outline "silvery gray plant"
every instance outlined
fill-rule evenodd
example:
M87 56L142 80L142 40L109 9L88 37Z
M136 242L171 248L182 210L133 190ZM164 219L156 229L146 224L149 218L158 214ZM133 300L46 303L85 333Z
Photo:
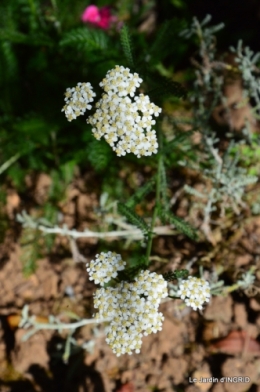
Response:
M201 227L207 237L210 231L211 216L214 211L219 210L222 218L228 209L232 209L235 214L239 214L240 210L247 206L243 199L247 186L256 182L258 178L249 174L247 169L242 167L242 158L238 153L238 145L251 142L252 134L249 123L245 120L245 125L239 142L232 139L224 152L218 148L219 139L212 126L212 117L213 111L217 105L221 104L228 110L226 99L223 93L223 89L225 81L225 72L235 70L236 74L242 79L243 96L249 101L250 97L254 99L256 105L252 108L252 112L257 118L260 107L259 94L260 89L259 70L256 65L260 54L255 54L248 48L243 49L241 40L236 48L230 48L235 54L236 68L216 58L216 40L214 34L225 26L223 24L207 27L211 19L209 15L200 23L195 17L190 27L180 34L185 38L196 37L199 45L198 59L192 59L192 63L196 67L195 74L195 79L192 92L189 98L193 109L194 124L202 136L198 147L200 151L197 162L192 162L190 166L203 174L204 179L211 184L211 191L200 192L185 184L184 190L200 199L200 207L203 211L203 222ZM234 133L227 133L229 137L234 138Z

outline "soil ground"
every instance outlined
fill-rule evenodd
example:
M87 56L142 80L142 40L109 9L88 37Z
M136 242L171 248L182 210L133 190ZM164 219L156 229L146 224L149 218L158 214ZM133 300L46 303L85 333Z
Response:
M66 319L65 312L73 312L80 317L91 318L93 311L93 293L96 286L88 280L85 262L77 260L76 252L73 257L68 240L63 237L57 237L51 252L47 256L37 259L37 270L26 278L22 271L22 261L25 244L21 242L22 231L20 224L15 221L15 214L25 208L33 214L36 206L44 202L50 181L47 175L41 173L23 194L18 194L14 188L7 189L7 204L5 208L8 224L0 251L1 260L0 269L0 392L126 392L143 391L227 392L260 391L260 344L258 340L260 332L260 294L256 292L253 297L237 290L225 297L214 297L201 313L182 306L182 300L166 300L159 309L164 313L165 319L162 331L144 338L141 353L117 358L105 342L104 325L88 325L77 330L74 335L77 346L73 346L70 358L64 361L63 357L67 333L41 330L24 342L21 338L29 331L18 327L23 306L28 303L30 313L43 322L51 314ZM197 256L204 260L205 266L230 264L234 272L256 264L256 287L260 279L260 217L248 217L244 215L233 231L229 227L229 237L224 233L226 241L218 236L215 245L195 244L181 236L160 236L154 242L152 255L157 255L169 261L168 268L185 266L184 262ZM83 178L77 179L69 186L61 208L64 222L70 227L83 228L85 223L93 220L93 210L98 204L96 195L88 184L93 183L93 173L86 173ZM82 239L77 242L79 252L89 262L97 252L98 244L96 239ZM247 382L220 382L221 377L248 377ZM202 383L190 381L201 378L208 379ZM83 344L87 345L85 351L78 346ZM232 278L227 274L227 281Z

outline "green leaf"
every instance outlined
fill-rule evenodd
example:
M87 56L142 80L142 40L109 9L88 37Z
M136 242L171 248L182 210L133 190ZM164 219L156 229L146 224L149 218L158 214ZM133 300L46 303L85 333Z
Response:
M171 22L173 21L165 21L159 29L157 33L154 41L150 49L150 54L156 54L160 50L162 46L164 46L165 41L169 32L169 27L171 26Z
M13 183L20 191L24 189L25 183L25 171L20 165L18 162L15 162L14 164L7 169L7 173L10 178L11 178Z
M164 154L167 154L168 152L172 152L172 151L178 144L183 142L191 136L192 136L196 129L192 130L179 133L174 139L165 144L162 150L163 155Z
M13 47L10 42L6 41L2 42L0 42L0 49L1 71L1 75L3 79L3 82L8 82L9 80L16 79L18 75L18 67L16 55L15 55Z
M184 269L182 269L180 270L170 271L164 274L163 273L163 278L167 281L171 281L177 279L183 279L187 278L189 274L188 270Z
M25 277L29 276L36 271L37 267L37 259L40 257L39 252L39 237L40 233L30 228L23 228L20 239L21 254L20 258L22 265L22 270Z
M102 140L94 140L89 144L88 149L88 159L95 170L99 172L105 170L108 166L113 157L112 149L111 148L106 141Z
M47 122L43 117L32 115L18 120L13 124L13 128L15 132L19 133L19 136L25 138L29 139L41 144L41 146L45 146L49 145L49 139L48 130L54 125Z
M130 68L135 69L135 68L132 51L132 44L130 35L128 27L125 25L124 25L121 30L120 33L121 44L127 61Z
M11 43L19 43L31 45L46 45L51 46L54 44L53 43L48 36L41 32L38 32L33 35L27 35L18 31L14 31L6 29L0 29L0 40L3 40L8 41Z
M176 33L175 28L176 22L175 18L174 20L168 20L164 22L157 33L154 41L150 49L149 53L152 59L152 61L157 61L162 60L164 51L165 52L169 52L169 41L172 37L173 33Z
M28 37L27 35L20 32L7 30L5 29L0 29L0 40L4 40L15 43L27 43L28 41Z
M79 27L68 32L64 34L64 35L60 42L60 46L72 45L79 49L83 49L83 48L91 50L102 50L107 49L108 45L108 36L102 30L92 29L88 29L85 27Z
M148 55L150 59L149 63L155 65L161 64L162 62L165 63L164 58L169 65L169 59L174 57L178 63L183 58L183 54L187 48L187 44L180 43L179 34L186 26L186 21L179 16L174 18L170 20L166 20L155 33L153 38L153 42L148 50Z
M147 268L146 258L143 256L142 256L139 258L138 265L124 269L123 271L119 271L118 273L118 277L120 281L133 281L136 276L143 270L146 270Z
M142 187L138 188L134 195L133 195L127 200L126 205L130 208L132 208L141 201L143 201L146 195L150 193L152 190L155 183L155 179L153 176L150 180L145 183Z
M52 180L51 186L49 190L49 198L54 202L56 202L64 198L66 189L69 184L72 180L75 172L75 162L76 161L72 160L67 162L60 166L58 170L52 170L50 173Z
M74 160L70 160L72 161L69 161L60 166L61 175L64 182L65 187L69 185L73 178L75 173L75 168L76 164Z
M144 219L137 215L135 211L129 208L129 207L122 203L118 202L118 210L121 214L127 218L129 222L130 222L137 227L143 232L145 236L150 234L150 230Z
M175 225L176 229L187 236L193 240L197 240L198 237L196 229L195 229L188 223L181 218L180 218L176 216L171 213L169 216L169 220L171 224Z
M163 96L163 97L168 96L174 96L178 98L185 98L187 94L186 90L181 84L161 75L152 73L149 73L147 79L151 86L155 86L148 92L149 97L152 99Z
M193 240L197 240L198 239L197 230L194 228L188 223L181 218L180 218L176 216L171 212L169 210L159 209L158 211L161 217L164 221L167 221L175 226L178 231L184 234Z

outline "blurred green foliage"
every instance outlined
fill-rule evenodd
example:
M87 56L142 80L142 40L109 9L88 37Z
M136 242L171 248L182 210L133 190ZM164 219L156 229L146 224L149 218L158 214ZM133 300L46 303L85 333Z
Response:
M124 56L127 50L120 42L118 29L104 31L81 22L80 17L83 11L92 2L80 0L73 2L66 0L52 0L44 2L37 0L2 0L0 6L0 86L1 90L0 105L0 166L4 168L4 174L11 178L13 185L20 189L24 187L25 174L35 171L56 172L58 177L64 165L71 163L80 166L90 164L97 171L105 170L109 165L115 165L115 156L104 142L97 142L93 139L90 126L82 118L72 123L67 122L61 110L64 104L63 95L66 88L74 86L78 81L90 81L96 90L100 91L98 85L108 70L116 64L132 66L142 75L155 101L161 102L160 93L167 88L168 94L183 96L185 92L181 87L161 73L160 63L178 48L170 46L174 35L177 40L176 33L183 23L175 20L169 21L162 25L157 34L139 33L137 29L147 15L156 5L154 0L142 2L137 11L133 3L124 0L95 2L98 6L111 5L114 12L122 21L126 20L134 46L135 64L129 64Z
M183 71L183 60L188 59L190 48L198 53L198 37L193 37L188 43L178 35L189 23L189 1L179 0L146 0L135 2L128 0L101 0L94 3L99 6L109 5L118 19L118 26L105 31L81 22L80 16L91 1L51 0L1 0L0 8L0 174L11 182L20 192L25 190L25 178L28 173L47 172L52 179L47 200L36 208L36 218L44 218L51 226L59 223L59 203L65 198L65 192L75 173L75 167L79 167L78 174L92 167L96 172L101 194L106 192L113 198L119 200L118 209L125 220L142 230L147 238L152 241L152 231L142 216L138 215L135 207L154 191L154 174L159 161L159 176L157 201L158 215L164 224L173 224L177 230L193 240L197 240L197 232L184 220L173 213L169 195L169 185L167 181L167 171L177 167L186 159L192 164L197 162L199 149L194 147L191 137L195 131L205 129L204 124L188 119L189 131L183 132L185 119L178 125L178 119L172 117L172 112L178 112L179 98L187 97L187 91L178 81L189 83L196 78L187 70ZM99 84L107 72L117 64L127 66L134 72L138 72L143 79L142 90L149 95L154 103L165 109L164 119L171 130L171 139L162 134L161 144L162 148L157 157L145 157L140 160L131 154L118 159L105 140L98 141L92 137L91 127L83 117L69 124L61 110L64 104L63 96L66 88L75 86L79 82L91 82L99 99L101 92ZM24 274L29 275L35 271L37 259L53 248L55 237L51 235L42 236L39 231L24 227L20 241L22 252L21 258ZM244 158L244 166L249 170L249 174L257 174L259 170L259 147L254 143L249 146L240 146L232 153L241 152ZM126 167L134 170L140 165L150 167L151 179L138 186L134 193L126 179L129 173L122 173ZM138 261L139 245L134 244L135 255L129 265L129 278L133 277L142 263ZM201 168L209 166L212 162L203 158ZM6 228L5 219L1 220L0 235ZM173 74L181 68L177 82ZM155 15L152 27L148 22ZM191 110L191 100L186 109ZM163 124L158 120L158 128Z

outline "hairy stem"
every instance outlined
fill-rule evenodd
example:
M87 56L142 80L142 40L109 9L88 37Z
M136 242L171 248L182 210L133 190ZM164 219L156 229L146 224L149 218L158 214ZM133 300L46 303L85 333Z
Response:
M158 167L156 177L156 190L155 205L153 213L151 225L150 229L150 233L147 246L146 257L146 264L149 265L149 261L151 253L153 237L153 232L158 212L159 201L160 197L160 185L161 181L160 180L161 166L163 162L162 147L162 137L161 132L158 132L159 153L158 158Z

